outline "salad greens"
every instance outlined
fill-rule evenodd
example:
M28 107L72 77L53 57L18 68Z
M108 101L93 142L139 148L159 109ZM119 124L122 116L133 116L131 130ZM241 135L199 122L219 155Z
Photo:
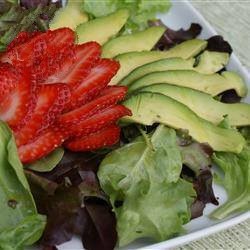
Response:
M148 25L147 24L148 20L155 19L156 13L168 11L171 5L169 0L140 0L136 1L126 0L105 0L101 1L95 0L83 0L83 10L89 14L94 18L107 15L119 9L124 8L130 10L130 17L128 21L125 25L125 33L132 33L132 32L145 29Z
M46 219L37 213L35 204L27 181L23 171L23 167L19 159L14 138L9 128L2 122L0 122L0 184L0 208L1 212L0 221L0 249L23 249L24 246L33 244L35 242L40 238L44 228Z
M160 124L151 136L151 145L147 144L143 136L139 137L134 141L108 154L101 164L98 174L101 186L109 196L117 218L117 227L119 239L119 245L123 246L138 238L145 237L153 238L160 241L166 239L183 231L182 226L190 220L190 207L196 194L192 186L192 184L180 178L182 163L181 154L177 144L177 140L175 131ZM117 202L123 204L117 206Z
M250 210L250 137L249 128L242 128L243 132L243 136L245 136L248 143L242 151L241 153L237 154L221 152L214 153L213 159L214 163L223 171L224 176L216 175L218 183L224 186L226 190L228 195L228 199L226 203L221 206L211 214L211 218L222 219L232 214L237 212L248 211Z
M4 51L7 45L17 36L19 32L24 31L30 31L39 30L43 31L48 29L48 25L49 21L53 16L58 7L57 5L48 1L42 5L39 5L40 1L22 1L24 7L22 7L15 1L10 2L4 0L0 5L0 51Z
M55 168L61 160L63 157L64 153L64 149L62 148L57 148L47 156L40 159L32 163L25 166L27 168L35 171L42 172L48 172Z
M95 172L103 156L98 155L79 153L74 153L66 151L62 160L53 171L41 173L26 170L26 175L29 181L37 206L39 212L47 215L47 224L40 242L41 246L54 248L53 247L71 239L75 233L82 238L83 245L86 249L93 250L105 250L113 249L117 241L116 224L114 213L113 214L106 196L100 188Z

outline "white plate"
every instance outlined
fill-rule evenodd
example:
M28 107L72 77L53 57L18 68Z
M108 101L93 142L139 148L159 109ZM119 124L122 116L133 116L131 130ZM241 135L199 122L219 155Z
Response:
M207 215L217 207L209 204L206 208L202 217L193 220L185 226L187 230L185 235L174 238L157 244L153 244L154 242L144 239L135 242L122 249L139 249L137 248L155 250L166 249L190 242L190 241L195 240L208 235L230 227L245 220L245 219L250 218L250 212L235 215L223 221L210 220ZM196 22L202 25L203 29L200 37L206 39L216 34L215 30L210 25L191 5L190 3L185 1L179 2L173 1L173 5L169 13L160 15L159 16L165 24L171 28L177 29L182 28L188 28L192 22ZM241 64L235 55L233 53L227 70L237 71L245 80L250 90L250 76L246 69ZM76 237L71 241L57 247L61 250L78 250L82 249L81 241ZM226 201L226 193L221 187L214 185L214 190L216 197L219 197L220 205ZM244 101L250 103L250 93Z

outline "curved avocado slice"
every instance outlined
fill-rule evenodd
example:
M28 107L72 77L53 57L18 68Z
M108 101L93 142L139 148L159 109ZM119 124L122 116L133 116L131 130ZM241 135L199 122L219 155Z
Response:
M207 45L207 41L197 39L193 39L184 42L174 47L167 51L150 51L134 52L130 52L118 55L115 59L119 61L120 65L120 68L117 74L112 78L112 84L116 84L133 70L138 67L145 64L162 59L167 58L179 57L184 59L188 59L195 56L205 49Z
M230 104L222 103L214 99L211 95L189 88L172 85L166 84L156 84L145 87L139 90L141 92L148 92L159 93L170 97L182 103L188 107L200 117L213 123L218 124L223 120L223 116L228 115L228 119L231 126L246 126L250 125L250 105L245 103L240 103Z
M52 30L64 27L66 27L70 28L74 30L79 24L84 23L88 21L88 15L82 11L81 10L82 3L78 1L70 0L68 0L67 6L56 11L54 18L52 20L49 25L50 29Z
M78 43L84 43L90 41L95 41L101 44L103 44L107 41L113 36L117 34L124 25L126 22L129 16L129 11L126 9L121 9L109 15L91 20L89 22L81 24L76 28L76 32L78 36Z
M217 74L205 75L192 70L175 70L172 71L155 72L148 74L143 77L132 83L129 87L128 93L131 93L143 87L154 84L160 83L164 83L192 88L209 94L215 96L227 90L232 89L236 91L238 95L242 97L246 95L247 91L246 85L243 80L240 76L233 72L223 72L221 75Z
M197 66L193 69L196 71L204 74L208 74L215 73L219 71L225 67L228 63L230 58L228 53L219 52L211 51L204 51L198 58L199 61Z
M195 60L194 58L187 60L180 58L166 58L168 59L163 59L149 63L148 63L137 68L132 71L129 75L122 79L122 81L118 84L121 85L128 86L136 80L142 77L147 74L157 71L178 70L189 70L193 69L193 67Z
M140 92L122 103L131 110L133 115L129 117L125 117L121 119L121 123L134 123L134 122L146 125L151 125L155 123L162 123L176 129L187 129L192 137L197 141L201 143L207 143L216 151L222 151L239 153L243 148L245 141L242 135L235 130L218 127L211 123L199 117L191 110L186 106L179 102L167 96L158 93Z
M193 58L188 60L188 61L181 58L171 58L163 59L146 64L139 67L135 69L129 74L124 78L122 80L119 84L128 86L136 80L142 77L147 74L158 71L177 70L193 70L205 74L212 74L217 72L223 68L228 62L229 58L229 54L225 53L205 51L200 56L199 63L195 68L194 65L195 61Z
M102 50L102 57L107 58L112 58L118 55L119 54L121 54L133 51L148 51L152 49L157 42L161 37L165 31L165 27L152 27L142 31L127 35L123 35L112 39L105 43Z

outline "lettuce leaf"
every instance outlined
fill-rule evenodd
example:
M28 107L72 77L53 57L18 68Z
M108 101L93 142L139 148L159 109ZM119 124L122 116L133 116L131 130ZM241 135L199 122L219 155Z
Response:
M249 211L250 207L250 147L248 144L243 150L240 154L236 154L223 152L218 152L214 154L213 159L214 163L223 171L224 175L223 177L217 176L219 184L223 185L226 190L228 195L228 199L226 203L221 206L211 214L211 218L222 219L234 213L239 212Z
M83 7L84 11L94 18L107 15L119 9L123 8L127 8L130 12L130 17L128 21L125 26L125 33L130 33L136 31L145 29L148 25L147 24L148 20L155 19L156 13L160 12L164 12L168 11L171 5L169 0L105 0L101 1L95 0L84 0Z
M148 146L143 137L139 137L132 142L108 154L101 164L99 170L98 175L101 186L105 192L109 195L114 210L116 214L119 245L122 246L127 244L138 238L147 237L160 241L164 240L182 232L183 230L182 225L186 223L190 220L190 207L196 194L193 188L192 184L180 178L182 166L182 160L180 151L177 144L175 131L160 124L151 137L151 144Z
M39 239L45 226L45 217L41 216L37 213L34 201L27 181L23 171L23 167L19 159L14 138L8 126L1 122L0 123L0 208L1 212L0 217L0 249L23 249L23 246L32 244Z

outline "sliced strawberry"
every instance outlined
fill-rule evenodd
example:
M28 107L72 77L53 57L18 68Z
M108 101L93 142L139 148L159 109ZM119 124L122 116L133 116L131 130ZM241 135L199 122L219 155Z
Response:
M97 64L96 66L92 68L90 72L84 79L78 87L72 92L71 105L71 109L78 107L85 103L89 101L94 97L98 95L108 84L114 75L115 75L119 68L119 63L116 61L109 59L101 59Z
M22 80L23 82L23 76L21 72L11 65L7 63L4 63L0 64L0 103Z
M56 50L43 57L41 61L39 61L35 62L31 68L31 72L32 80L37 83L53 83L64 82L62 81L56 80L60 78L53 77L53 79L50 77L54 74L58 74L62 73L65 69L66 65L68 69L69 68L75 63L76 59L75 53L74 46L66 46L60 50Z
M62 60L62 65L61 69L56 72L55 74L51 74L47 81L52 83L53 82L62 82L67 83L72 87L77 87L77 85L81 83L82 80L86 77L90 70L100 57L101 52L101 48L99 44L95 42L89 42L81 45L76 45L74 46L75 58L74 64L67 60Z
M111 146L115 144L119 141L120 137L120 128L116 125L112 125L108 127L107 127L102 130L79 139L75 139L68 141L64 144L66 148L72 151L89 151L99 149L99 148Z
M47 129L33 141L28 144L19 147L18 150L19 155L20 159L23 163L29 163L39 159L47 155L55 149L59 147L64 142L65 138L65 136L61 131L53 129Z
M17 66L24 67L31 67L35 63L39 63L42 57L46 56L54 51L57 51L61 49L65 46L73 45L74 43L75 37L74 33L71 29L67 28L63 28L52 31L48 30L48 31L37 35L23 44L14 47L2 55L1 60L3 62L8 62Z
M32 38L42 33L38 31L31 32L23 31L19 33L7 47L7 51L9 51L15 47L23 44L28 41Z
M34 87L31 83L29 78L27 76L23 75L22 76L18 82L17 86L0 102L0 119L8 123L11 128L15 131L19 129L19 128L23 123L25 118L29 112L33 109L35 101L35 96L33 95ZM13 77L12 80L14 79Z
M104 128L114 123L120 118L127 115L131 115L131 111L129 110L125 107L121 105L115 105L117 106L110 107L94 115L89 118L74 125L68 127L69 132L72 137L83 136L96 132L99 130Z
M65 104L67 104L70 99L70 91L69 87L65 84L58 83L60 84L50 84L40 85L37 94L37 100L35 108L30 118L25 125L25 126L20 129L16 135L16 141L18 146L26 144L36 136L41 133L41 131L48 128L55 120L60 114L64 108Z
M108 107L111 106L124 99L125 96L127 91L127 87L123 86L109 86L103 91L99 97L88 103L79 108L78 108L67 113L65 113L58 117L57 122L58 125L63 127L75 124L95 114L101 110L103 110Z

